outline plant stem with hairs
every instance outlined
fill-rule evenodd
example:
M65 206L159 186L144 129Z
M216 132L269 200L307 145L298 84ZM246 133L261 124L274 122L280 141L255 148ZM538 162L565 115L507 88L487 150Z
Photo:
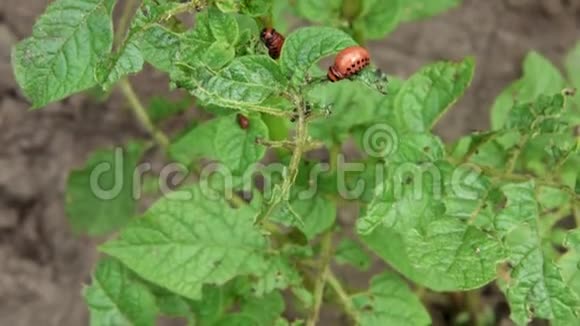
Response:
M323 236L321 242L321 253L318 262L318 276L315 282L314 291L314 303L309 318L307 322L307 326L315 326L318 320L321 306L322 304L324 291L329 271L329 264L332 257L333 250L332 245L332 239L333 231L327 231Z

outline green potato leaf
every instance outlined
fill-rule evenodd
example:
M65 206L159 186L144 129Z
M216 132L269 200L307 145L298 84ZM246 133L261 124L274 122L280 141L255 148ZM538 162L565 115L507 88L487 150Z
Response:
M97 84L94 73L100 59L108 55L112 47L113 35L111 14L115 0L58 0L49 5L34 27L32 36L17 44L12 50L12 60L15 77L25 94L32 102L34 108L38 108L52 102L60 100L74 93L85 90Z
M102 251L116 258L144 279L185 297L195 300L201 299L203 285L222 285L237 276L252 275L259 278L269 265L268 241L252 223L257 212L247 206L236 209L231 208L224 198L208 189L195 186L169 194L152 206L143 217L135 220L122 231L119 238L108 242L101 247Z
M355 29L362 31L364 36L368 39L380 39L385 37L396 28L399 22L400 6L400 2L406 2L399 0L365 0L363 3L363 8L361 13L353 23Z
M419 299L413 293L403 279L396 275L391 273L383 273L372 278L369 290L363 293L354 295L351 299L358 314L358 324L365 326L404 325L431 325L431 320L430 315Z
M463 0L405 0L401 2L401 21L408 22L418 20L433 16L455 7L459 5Z
M323 140L329 144L340 142L347 138L349 131L356 127L376 122L378 107L382 108L382 102L384 97L375 92L369 92L367 87L358 82L344 81L337 83L327 83L312 88L308 95L309 100L321 106L330 108L331 114L326 118L317 120L312 122L309 127L310 133L314 139Z
M146 61L158 69L167 72L171 71L174 59L180 45L180 35L172 31L158 22L162 20L163 13L172 9L171 7L165 8L161 5L151 7L153 4L148 3L143 5L137 12L127 33L125 39L117 51L101 59L95 71L95 77L104 90L108 90L119 80L125 76L131 74L136 73L142 70L144 62ZM151 13L153 10L155 14Z
M267 56L261 55L250 55L236 58L226 67L217 73L205 66L182 66L183 70L172 77L178 86L185 88L207 105L210 104L245 111L271 112L282 111L278 108L271 107L267 100L283 91L287 82L283 76L277 63Z
M545 58L536 52L531 52L525 57L523 65L523 74L522 78L508 86L496 99L491 109L491 121L492 129L497 130L501 129L504 125L511 109L515 104L535 101L537 97L543 94L555 94L560 92L565 86L565 82L561 74L557 68Z
M502 189L507 198L507 206L496 216L494 224L501 235L506 237L506 245L510 267L510 276L504 290L511 309L511 319L519 325L527 324L533 317L555 320L566 320L576 316L580 308L580 301L577 295L566 285L557 265L552 261L542 243L542 238L540 234L539 211L539 206L535 198L535 186L533 182L505 185Z
M517 129L526 133L540 132L545 133L556 133L568 129L569 125L562 117L564 108L564 104L565 98L559 94L551 97L543 95L540 95L534 102L516 105L509 111L505 125L506 129Z
M208 12L209 18L209 26L213 36L216 40L230 44L234 45L237 41L239 36L239 28L238 23L234 15L221 13L221 12L214 8L210 8Z
M302 282L302 278L291 260L288 256L283 256L279 255L271 258L268 262L268 266L258 280L252 281L252 294L256 296L261 297L276 290L283 290L292 287L293 291L296 287L300 287Z
M572 289L572 290L577 297L580 297L580 251L579 253L580 245L580 232L577 230L567 232L564 244L568 250L565 254L560 257L557 264L560 269L562 278L568 288ZM560 321L562 325L566 325L577 324L580 320L577 316L570 316L562 321Z
M253 17L257 17L266 15L271 12L272 4L272 0L241 0L241 13L246 14Z
M207 11L204 11L196 15L196 23L195 28L191 29L183 34L181 43L175 59L187 65L194 65L201 60L205 52L216 40L211 31L210 24L209 15Z
M284 310L285 306L284 300L281 294L277 292L272 292L260 298L247 298L241 305L239 313L229 315L216 324L225 326L234 325L269 326L274 325L274 323L280 316Z
M114 231L127 224L136 212L136 200L134 191L135 173L137 169L137 165L145 149L141 144L130 143L125 149L118 148L114 150L101 150L93 153L82 169L72 171L68 178L66 194L66 211L74 232L87 233L91 235L101 235Z
M421 131L427 131L431 129L445 112L461 97L470 84L473 77L475 63L471 57L459 62L441 62L429 65L418 72L405 81L396 96L393 109L393 114L397 124L406 130Z
M438 291L466 290L481 287L496 278L496 263L505 257L499 241L489 231L489 211L482 207L490 207L487 198L491 185L488 179L474 170L466 168L457 168L442 162L412 164L408 161L397 166L392 164L385 177L386 183L377 188L377 196L370 204L365 215L357 221L357 229L364 243L382 258L413 281Z
M216 0L215 3L218 9L225 13L230 13L237 12L239 9L239 4L238 6L239 1L233 0Z
M181 39L181 35L174 32L159 24L154 24L141 33L139 39L139 46L144 59L150 64L161 71L170 72L173 67L176 55L180 47Z
M315 22L327 24L331 25L339 20L343 4L341 0L330 0L326 1L310 0L296 0L296 9L298 14L303 17L310 21Z
M312 239L323 232L327 230L334 224L336 217L336 206L321 194L317 192L313 194L313 189L307 189L295 186L290 199L287 204L279 209L277 213L272 216L273 220L278 221L287 225L292 225L298 227L308 239Z
M129 74L136 73L142 70L144 62L144 59L139 46L137 38L133 38L124 44L119 52L108 57L100 61L95 71L95 77L104 90L107 91L120 79Z
M248 117L249 123L248 129L241 128L238 124L237 115L233 114L217 118L196 127L186 133L179 139L170 145L170 153L172 158L183 164L188 165L196 159L203 157L217 160L223 164L232 174L239 175L244 174L249 167L262 159L266 151L266 147L257 143L257 139L268 139L268 129L259 116L252 116Z
M511 319L519 325L526 325L533 317L548 319L558 322L577 318L580 310L580 301L577 294L566 284L558 267L545 253L541 243L541 239L537 231L537 225L526 225L514 230L508 237L508 241L510 262L513 267L510 273L510 280L505 291L511 310Z
M347 47L356 45L356 42L347 34L339 30L328 27L305 27L295 31L287 37L281 54L280 63L283 73L295 84L303 83L307 72L316 62L325 57L337 53Z
M156 298L143 283L136 278L133 273L116 260L107 258L99 262L97 266L90 286L84 289L84 296L90 311L90 324L94 326L151 326L155 325L157 313L159 309L156 305Z
M264 16L270 12L272 5L272 0L216 0L215 3L218 9L225 13L233 13L237 12L245 14L254 17Z
M286 35L291 27L293 22L288 21L289 15L295 7L291 6L290 0L273 0L272 9L272 19L273 23L272 25L276 30L284 35Z
M341 241L336 248L335 257L336 262L340 264L347 264L353 266L358 269L365 271L371 266L371 259L368 255L360 246L356 241L346 238Z

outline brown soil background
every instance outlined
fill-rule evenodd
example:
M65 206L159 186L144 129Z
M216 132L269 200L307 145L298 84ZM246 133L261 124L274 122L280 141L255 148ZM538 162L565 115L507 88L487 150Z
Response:
M10 47L17 41L29 35L35 20L48 4L48 0L0 0L0 325L26 326L31 325L88 325L88 315L80 294L83 283L89 281L91 269L96 258L95 245L98 241L72 235L64 211L64 191L68 170L81 165L93 150L113 144L119 144L130 137L145 136L126 108L124 101L115 93L107 103L96 103L81 94L33 113L16 86L10 66ZM447 141L473 130L487 128L489 107L500 90L521 74L521 60L529 50L536 50L560 65L564 55L580 38L580 0L465 0L463 6L428 21L403 25L385 41L371 43L373 58L384 71L406 77L424 64L437 60L458 58L473 54L477 60L476 77L469 91L436 129ZM144 97L167 92L167 83L162 75L147 71L134 79L138 93ZM326 309L321 325L337 325L336 313ZM365 283L364 279L350 280ZM342 273L349 278L351 273Z

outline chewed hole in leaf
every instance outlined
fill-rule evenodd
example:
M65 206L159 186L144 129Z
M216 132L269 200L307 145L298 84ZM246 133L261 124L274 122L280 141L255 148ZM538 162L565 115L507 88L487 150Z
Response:
M362 310L366 312L371 312L373 311L373 307L370 305L367 305L363 306Z

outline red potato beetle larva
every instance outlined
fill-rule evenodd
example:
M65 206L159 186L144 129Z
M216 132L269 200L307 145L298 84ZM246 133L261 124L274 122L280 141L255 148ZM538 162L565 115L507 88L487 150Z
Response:
M283 35L282 35L272 28L264 28L261 33L261 39L268 49L270 56L274 59L279 59L285 39Z
M329 68L327 76L331 82L335 82L351 76L357 73L370 64L370 54L365 48L358 46L352 46L354 47L349 47L341 51L337 56L335 60L334 65Z
M244 129L248 129L249 127L249 119L245 116L241 114L237 114L237 121L240 128Z

